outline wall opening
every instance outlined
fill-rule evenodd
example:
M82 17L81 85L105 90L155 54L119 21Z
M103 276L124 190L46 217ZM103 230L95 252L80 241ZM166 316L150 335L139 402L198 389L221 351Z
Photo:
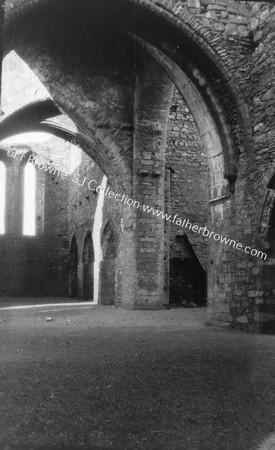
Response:
M23 217L23 235L35 236L36 232L36 223L35 219L36 207L35 203L36 195L36 172L34 166L31 164L26 164L24 171L24 194Z
M95 215L94 222L93 232L94 252L95 256L94 267L94 300L97 304L99 301L99 285L100 281L99 280L100 266L102 259L102 255L101 238L100 240L103 218L104 196L104 191L107 185L107 178L104 174L101 184L102 188L99 193Z
M0 234L5 234L5 221L6 195L6 168L3 162L1 160L0 162Z
M100 305L115 305L115 284L116 262L116 252L117 246L115 236L110 221L105 226L102 235L101 243L102 245L102 252L103 258L101 262L100 269Z
M177 244L182 248L182 257L175 257L170 260L170 287L169 291L171 304L187 306L194 304L198 306L205 305L207 300L207 282L206 273L201 264L186 234L176 237Z
M84 300L92 300L94 293L94 252L92 238L91 233L89 230L86 234L84 241L82 260L83 266L83 283L82 294Z
M75 236L73 236L70 249L69 260L69 297L72 298L77 298L78 294L78 250L76 241Z

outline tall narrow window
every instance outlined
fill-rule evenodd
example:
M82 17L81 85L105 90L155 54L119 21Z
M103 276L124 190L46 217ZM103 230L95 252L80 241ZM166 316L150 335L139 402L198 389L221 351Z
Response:
M5 211L6 185L6 168L3 162L0 161L0 234L4 234L5 232Z
M36 174L34 166L31 164L26 164L24 171L24 200L23 223L23 234L25 235L34 236L36 233L35 212L36 182Z

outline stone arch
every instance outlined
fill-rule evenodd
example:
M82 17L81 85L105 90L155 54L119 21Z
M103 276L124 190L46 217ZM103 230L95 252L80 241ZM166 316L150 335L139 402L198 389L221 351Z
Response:
M238 148L242 142L247 152L251 152L252 138L252 129L247 106L237 80L231 71L234 67L234 63L227 53L225 41L213 27L210 32L203 24L201 12L196 13L186 5L175 3L175 5L167 4L166 0L155 2L132 0L136 4L140 6L143 10L147 9L148 19L140 12L137 17L133 35L147 46L156 49L163 55L174 62L192 82L204 99L216 122L223 145L227 147L228 152L238 155ZM230 131L230 123L235 120L239 121L241 132L238 139L231 140ZM237 4L232 6L238 14L244 14L244 9ZM163 39L154 31L154 27L163 30ZM142 21L142 27L138 27L139 21ZM236 128L234 134L238 134Z
M106 151L101 143L92 139L84 133L72 128L67 125L61 124L49 119L62 114L51 99L47 99L31 103L21 108L8 116L0 124L1 141L19 134L33 132L42 132L47 133L79 147L90 156L102 169L104 173L106 173L112 184L117 190L121 189L117 182L121 168L111 167L108 161L103 156ZM26 162L23 159L23 164Z
M121 0L112 11L110 2L106 0L97 9L106 15L114 13L117 19L116 26L145 44L146 48L156 49L159 63L161 54L170 60L180 71L176 78L180 79L183 72L193 86L197 89L213 120L212 127L208 132L201 130L205 142L208 142L208 148L217 144L225 157L225 167L224 174L232 184L237 177L237 161L239 148L244 144L248 152L251 146L252 135L248 111L237 82L230 71L230 61L221 46L217 45L218 36L214 30L211 34L202 25L198 19L183 5L167 6L164 0L158 3L142 0ZM30 25L29 17L34 17L39 8L51 12L53 4L51 0L29 1L22 5L16 2L6 4L6 25L7 45L17 45L18 36L14 28L16 23L25 23L23 37L27 39ZM66 6L59 0L58 4L55 3L55 14L60 10L66 14ZM78 5L78 14L84 13L87 6L84 2ZM66 3L68 9L74 7L75 3L71 1ZM169 72L175 80L174 67L170 67ZM183 87L178 83L178 88L183 94ZM213 125L217 133L213 138ZM91 2L90 9L97 3ZM89 15L90 10L85 13ZM137 26L142 23L142 27Z
M68 283L69 297L72 298L77 298L78 296L78 265L79 261L78 256L78 248L76 238L74 234L71 241L71 242L69 254L69 265L68 269L69 277Z
M91 17L97 18L100 27L104 18L105 30L112 22L119 36L124 35L122 50L133 41L135 45L131 46L137 56L137 41L141 47L138 57L144 57L143 48L158 62L177 86L194 116L212 163L212 198L211 209L213 226L217 219L221 219L226 228L231 222L231 198L230 193L234 191L234 183L237 177L238 159L240 150L253 151L251 128L247 105L238 86L238 81L231 71L228 51L223 49L223 39L220 43L218 34L205 31L198 20L180 4L166 1L132 0L77 2L73 0L30 0L23 3L18 0L6 3L6 50L18 48L22 57L36 67L37 74L52 88L51 94L54 100L60 107L78 126L81 131L86 130L88 135L103 143L107 151L104 155L112 166L122 168L119 184L122 180L128 194L132 189L131 167L137 168L133 163L132 145L135 110L130 120L124 121L125 110L120 109L121 103L110 102L114 91L119 92L121 97L128 99L137 92L132 92L123 97L115 84L101 83L100 86L108 87L108 91L99 94L109 102L93 101L99 86L93 85L92 95L87 98L85 89L76 89L76 83L69 83L77 62L72 51L75 46L75 40L64 39L65 33L77 22L66 14L71 11L73 18L81 18L87 24ZM62 51L72 52L73 58L67 58L71 65L68 78L64 77L64 71L50 55L42 52L38 42L34 42L34 29L39 23L39 30L48 29L49 20L52 25L62 23L62 27L57 27L62 38ZM124 242L135 242L133 220L127 230L128 235ZM133 292L138 278L134 276L123 285L131 288L131 299L135 298ZM78 84L82 87L82 81L90 85L92 78L87 70ZM68 95L72 91L81 100L76 105ZM221 252L212 251L216 258L214 266L220 264ZM56 52L59 48L52 33L48 33ZM130 71L121 71L125 82L131 78ZM108 73L104 80L114 81L113 73ZM130 256L135 256L135 250L132 244ZM34 46L30 49L24 48L25 43ZM122 112L119 117L114 115L114 111ZM202 106L205 114L198 114ZM138 272L143 264L142 257ZM83 37L86 32L80 28ZM53 79L62 80L59 84ZM104 66L104 74L108 71ZM145 289L144 296L148 296Z
M117 246L117 241L113 226L110 221L105 224L103 230L101 239L102 253L102 260L100 265L99 284L100 282L99 293L99 303L102 305L115 305L116 291L115 281L116 279L116 268Z
M234 192L234 185L237 178L237 166L238 158L235 146L229 132L229 128L221 112L221 104L220 107L220 114L211 112L209 105L205 100L205 96L188 75L173 61L166 55L156 48L143 41L138 40L143 47L149 52L160 65L174 83L188 107L194 119L195 123L208 157L211 181L211 195L212 199L222 197L230 192ZM205 85L208 83L201 73L201 82ZM212 99L214 102L214 94L212 93ZM218 100L216 106L219 109Z
M94 252L92 236L90 231L87 231L85 235L83 246L82 257L82 296L84 300L89 300L93 299L94 291Z

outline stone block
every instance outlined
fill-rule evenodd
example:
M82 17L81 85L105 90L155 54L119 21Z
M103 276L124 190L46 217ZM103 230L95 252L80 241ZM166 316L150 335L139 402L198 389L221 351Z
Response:
M236 318L236 322L242 324L246 324L248 323L248 319L247 316L243 315L244 316L240 316Z
M221 322L226 322L231 323L233 322L233 318L231 314L227 313L221 313L219 317Z

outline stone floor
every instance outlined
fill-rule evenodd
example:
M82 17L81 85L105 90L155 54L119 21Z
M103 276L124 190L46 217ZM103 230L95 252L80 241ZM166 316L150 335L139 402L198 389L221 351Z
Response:
M0 309L1 358L0 379L0 449L8 450L17 449L80 449L217 450L255 450L275 429L275 337L247 334L206 326L206 309L176 309L160 311L135 311L87 305L56 306L41 306L24 309Z

